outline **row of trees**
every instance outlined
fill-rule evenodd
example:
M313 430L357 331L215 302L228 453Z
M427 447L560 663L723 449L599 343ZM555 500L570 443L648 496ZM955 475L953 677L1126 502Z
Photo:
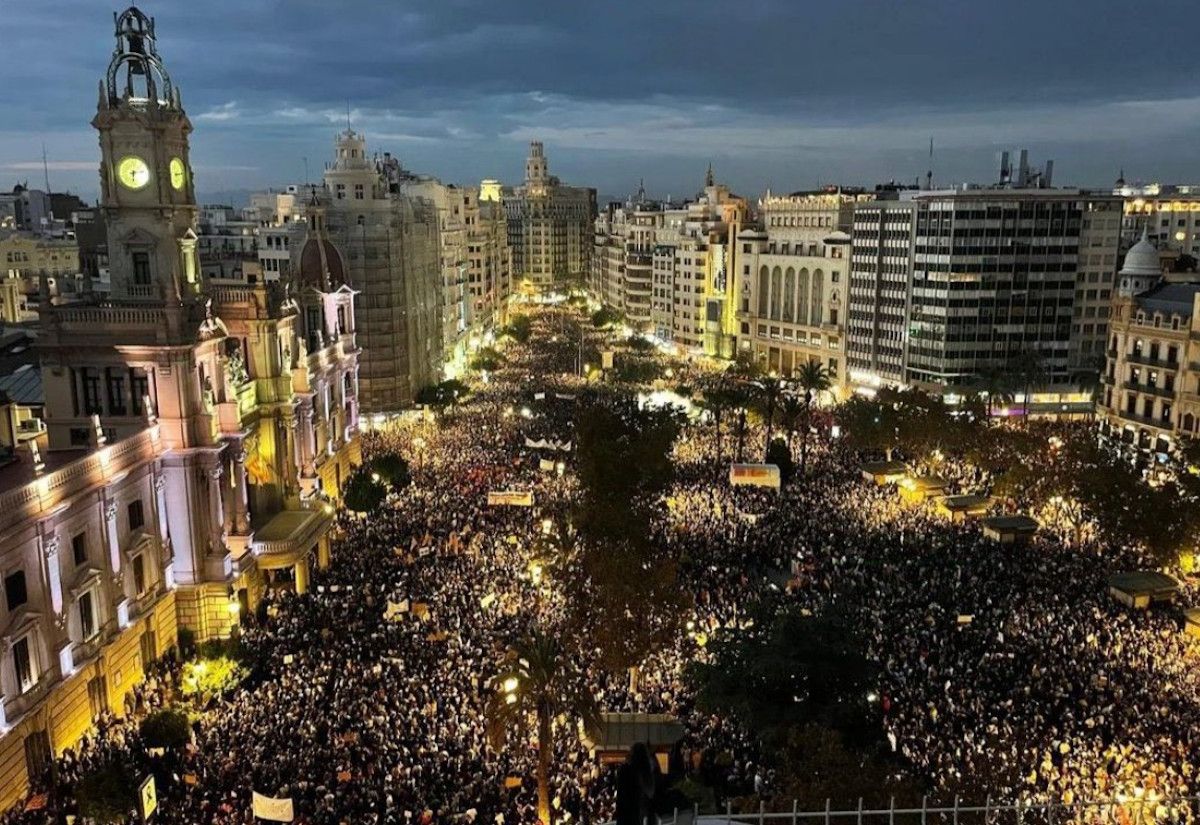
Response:
M716 432L718 462L723 461L723 424L731 415L736 436L735 461L744 461L748 419L753 413L761 419L765 427L764 462L771 450L776 424L785 432L787 452L791 455L796 434L800 434L800 472L805 473L810 437L817 400L831 388L831 376L827 369L815 361L806 362L788 379L762 374L749 363L743 361L700 387L699 402L712 417Z
M1020 425L991 419L985 398L969 396L956 406L916 389L881 388L873 399L855 395L836 408L834 415L850 445L861 453L904 459L912 465L935 470L942 461L967 465L979 471L992 493L1010 502L1015 508L1041 516L1067 540L1077 544L1090 535L1110 543L1142 547L1161 564L1175 564L1200 522L1200 478L1190 471L1200 454L1190 458L1188 445L1154 484L1148 484L1139 470L1099 437L1091 423L1024 419Z

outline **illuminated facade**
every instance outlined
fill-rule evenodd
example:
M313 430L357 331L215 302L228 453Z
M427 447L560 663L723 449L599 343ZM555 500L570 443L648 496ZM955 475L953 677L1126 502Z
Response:
M742 283L739 313L741 349L749 350L771 371L788 377L805 362L814 361L827 369L834 385L844 385L847 375L845 367L845 329L850 257L850 229L855 204L871 201L873 196L862 192L834 190L765 197L758 205L759 226L738 234Z
M1112 192L1124 199L1124 234L1126 241L1132 243L1144 233L1164 253L1171 257L1184 253L1200 259L1200 185L1141 184L1128 185L1120 179Z
M1141 465L1149 464L1157 454L1171 453L1181 436L1193 438L1200 436L1200 318L1200 285L1162 282L1137 295L1123 295L1114 302L1108 355L1098 407L1102 431Z
M124 697L150 662L176 643L178 627L188 627L201 639L226 635L267 588L306 589L312 565L329 563L330 500L359 456L354 292L346 284L340 254L328 237L319 204L309 211L308 233L295 275L285 287L202 279L198 256L192 170L188 159L190 123L155 48L153 20L132 7L116 19L117 48L102 86L94 124L100 139L101 208L106 228L112 293L51 302L44 277L39 308L46 436L23 443L14 462L0 468L0 570L6 586L0 609L0 809L16 801L53 755L73 745L104 709L122 713Z
M509 245L512 250L514 277L537 289L545 289L558 282L583 281L589 273L592 250L593 221L596 215L596 194L594 189L563 185L556 176L550 176L542 142L532 142L526 164L524 185L503 191L503 201L508 223Z
M595 221L592 273L588 283L593 294L603 302L621 311L629 324L681 349L723 358L733 358L737 333L736 298L739 282L735 276L738 251L734 240L746 221L748 212L746 201L715 181L710 167L705 185L694 201L678 206L649 201L642 191L622 207L613 206Z
M986 371L1008 369L1022 353L1036 352L1042 360L1048 387L1088 383L1100 368L1109 307L1116 281L1115 261L1119 235L1119 198L1072 189L998 187L900 193L899 200L879 200L855 206L847 329L847 363L851 381L858 385L901 384L937 390L975 386Z

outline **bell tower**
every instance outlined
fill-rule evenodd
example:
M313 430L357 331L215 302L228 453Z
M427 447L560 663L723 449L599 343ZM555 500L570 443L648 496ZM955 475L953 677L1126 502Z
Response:
M97 114L91 124L98 130L101 153L101 205L106 220L112 289L113 301L178 305L199 300L200 282L195 229L196 210L188 141L192 126L183 109L179 89L173 85L156 48L154 19L132 6L120 15L114 14L116 45L105 78L100 82Z

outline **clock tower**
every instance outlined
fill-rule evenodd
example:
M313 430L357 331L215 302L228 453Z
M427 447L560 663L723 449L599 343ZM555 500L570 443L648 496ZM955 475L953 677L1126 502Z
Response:
M100 82L98 109L92 124L98 131L101 151L101 205L106 223L113 300L177 305L196 302L201 288L195 234L196 209L187 137L193 128L182 107L179 89L173 85L157 51L154 20L133 6L118 16L114 14L116 45L105 78Z

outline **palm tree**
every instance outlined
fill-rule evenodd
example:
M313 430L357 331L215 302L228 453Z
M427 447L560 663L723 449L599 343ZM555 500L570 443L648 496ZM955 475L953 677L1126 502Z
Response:
M1028 426L1030 406L1030 396L1033 388L1044 382L1049 375L1042 354L1035 350L1025 350L1017 355L1011 362L1011 370L1019 380L1023 393L1023 418L1026 426Z
M740 463L743 459L747 417L747 407L752 398L749 386L744 381L735 381L729 388L729 402L736 412L737 416L737 442L736 461Z
M560 714L581 719L586 730L594 731L599 725L599 709L572 657L564 655L560 641L535 629L510 650L505 668L495 679L496 691L488 701L486 711L488 740L495 750L503 748L510 730L525 735L532 718L536 726L537 750L538 817L543 825L552 825L549 777L553 746L553 720Z
M728 383L722 378L702 390L702 404L713 416L716 432L717 462L721 464L722 456L722 432L721 425L724 412L731 406L731 400Z
M775 414L780 397L783 393L785 384L777 377L772 375L761 379L754 384L757 396L757 402L762 407L766 426L764 450L764 462L766 451L770 446Z
M787 444L789 455L791 454L794 437L804 421L805 410L803 401L793 393L787 393L780 398L778 415L780 425L787 434Z
M1012 389L1012 375L1009 370L993 366L981 371L976 377L975 384L978 390L986 396L986 411L989 422L996 404L1008 405L1013 403L1014 397Z
M802 365L794 374L794 379L805 395L803 405L804 411L801 432L801 456L800 475L804 476L806 469L807 451L811 426L811 419L813 402L821 393L829 390L832 385L830 372L817 361L810 360Z

